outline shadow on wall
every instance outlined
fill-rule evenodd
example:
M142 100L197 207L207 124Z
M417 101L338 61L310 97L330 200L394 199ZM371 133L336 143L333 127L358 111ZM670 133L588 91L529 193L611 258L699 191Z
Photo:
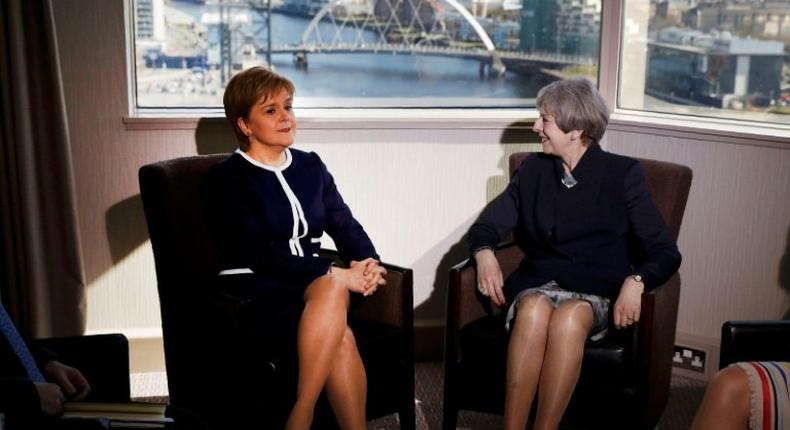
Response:
M137 194L115 204L108 209L105 216L105 223L111 257L113 264L117 264L125 258L133 251L142 244L149 238L142 203L141 196Z
M779 286L783 289L790 295L790 228L789 226L787 236L785 252L780 261L778 279ZM784 314L783 319L790 320L790 306Z
M436 269L433 288L428 299L415 308L414 313L415 320L426 320L442 318L445 314L446 299L446 295L449 278L449 271L451 267L467 258L469 254L466 243L466 225L471 223L471 219L470 222L466 223L458 230L463 230L463 235L460 240L455 243L450 245L446 252L441 259ZM447 243L443 243L438 246L430 250L420 258L420 260L429 258L441 249L446 247ZM457 230L452 233L453 236L461 232Z
M108 209L105 215L105 225L113 264L117 264L127 257L137 248L149 239L148 231L143 209L141 196L137 194L115 204ZM225 118L200 118L195 133L196 153L202 155L233 152L238 145L233 131Z
M429 298L414 309L415 320L438 319L445 319L446 296L449 279L449 270L455 265L461 262L469 256L466 241L465 231L460 240L450 246L442 257L436 269L433 288ZM534 144L539 142L537 135L531 131L532 122L520 121L508 126L503 132L499 142L503 153L498 163L501 174L489 178L486 182L486 196L489 203L503 190L509 181L509 158L512 153L535 149L523 146L527 144ZM431 258L433 249L419 259ZM462 227L464 231L473 221L469 220ZM459 231L454 231L450 236L455 236Z

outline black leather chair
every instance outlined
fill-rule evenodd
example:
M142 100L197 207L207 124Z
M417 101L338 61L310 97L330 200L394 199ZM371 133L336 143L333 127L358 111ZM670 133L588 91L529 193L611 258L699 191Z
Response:
M139 177L142 197L155 259L170 399L171 404L198 412L213 428L281 428L295 394L295 363L276 359L279 355L258 342L250 322L253 303L248 298L242 276L237 286L226 285L219 289L216 280L218 265L217 251L206 224L201 189L202 176L211 166L226 158L227 154L180 158L148 165L140 168ZM398 412L402 429L415 428L414 402L413 315L412 270L386 264L388 285L355 309L350 319L368 378L367 417L371 419ZM331 428L336 424L324 401L317 413L314 428Z
M564 420L588 428L653 429L666 405L668 398L680 286L679 276L675 274L667 283L643 295L640 321L635 327L621 331L611 331L606 340L586 345L580 378ZM458 410L467 410L501 414L504 410L506 355L508 339L504 329L503 315L492 309L489 301L476 294L476 272L468 259L451 269L447 313L445 355L444 426L446 430L455 428ZM690 187L692 175L690 168L670 163L648 160L640 160L645 171L647 187L673 235L677 239ZM512 243L497 248L496 255L505 277L512 273L523 258L522 252ZM511 176L529 153L517 153L510 156L510 172Z
M38 339L28 343L34 352L43 349L54 354L55 359L80 370L91 386L91 390L84 401L93 402L130 402L129 358L127 338L120 334L80 336ZM2 410L5 415L5 429L12 430L45 429L69 429L82 430L107 428L100 421L91 419L66 421L37 415L29 415L34 409L21 409Z
M723 368L733 363L741 361L790 361L790 320L751 320L747 321L728 321L723 324L722 329L719 368Z
M93 402L130 402L129 350L127 338L121 334L96 335L50 338L36 340L35 343L56 354L57 360L80 370L89 382L91 386L91 391L84 401Z

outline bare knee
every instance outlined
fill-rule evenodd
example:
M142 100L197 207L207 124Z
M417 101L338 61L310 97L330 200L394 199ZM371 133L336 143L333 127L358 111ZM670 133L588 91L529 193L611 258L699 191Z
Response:
M708 387L706 394L710 401L715 403L724 407L742 407L745 403L748 408L749 390L749 383L747 374L739 366L730 366L717 372L712 379Z
M591 330L594 318L591 305L588 302L579 300L572 300L562 304L552 314L549 324L548 332L550 337L555 336L583 335L585 339L587 334Z
M313 302L320 302L324 304L331 305L348 309L350 298L350 294L347 288L334 277L322 276L310 284L305 291L304 298L306 304Z
M549 299L539 294L531 294L522 298L518 305L518 309L515 318L514 327L519 327L523 329L545 333L547 329L553 309Z

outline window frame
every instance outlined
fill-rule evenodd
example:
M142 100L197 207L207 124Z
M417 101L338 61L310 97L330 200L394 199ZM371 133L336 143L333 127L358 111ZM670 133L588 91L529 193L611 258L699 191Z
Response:
M790 125L766 122L751 122L740 120L682 114L661 113L618 107L618 94L620 78L622 29L625 18L623 11L624 0L603 0L601 32L601 55L599 69L599 89L611 108L611 117L608 129L629 132L645 132L647 128L653 130L651 134L719 141L725 143L736 143L753 145L790 148Z
M623 0L602 0L598 87L610 107L612 115L609 129L623 131L638 131L648 127L658 134L685 136L707 136L717 141L785 147L790 148L790 126L774 123L750 123L746 121L676 114L658 113L621 108L617 104L621 54L621 31L623 24ZM533 108L375 108L298 108L297 113L300 119L300 128L315 129L476 129L501 129L518 124L528 124L537 118L538 112ZM129 110L123 121L128 130L195 129L200 118L224 118L223 109L136 108L136 76L134 50L134 34L132 20L134 9L133 0L126 0L124 4L126 40L128 104Z

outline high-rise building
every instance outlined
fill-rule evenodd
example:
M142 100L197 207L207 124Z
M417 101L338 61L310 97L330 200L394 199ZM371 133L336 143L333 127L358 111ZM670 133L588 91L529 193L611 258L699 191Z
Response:
M564 0L558 2L557 23L559 49L559 53L584 56L597 57L599 49L601 6L601 0Z
M136 39L153 39L153 4L152 0L139 0L133 4L135 4L135 8L136 18L135 22L136 26Z
M135 12L135 38L138 40L152 40L163 41L165 37L164 18L164 0L138 0L134 2Z
M785 48L782 42L738 37L717 32L708 34L698 30L666 28L658 32L656 39L649 42L646 86L644 92L654 97L676 103L704 105L720 108L730 108L748 104L765 106L779 96Z
M601 0L523 0L521 16L520 49L529 52L542 52L588 56L598 56L600 30Z
M702 4L690 9L683 14L683 21L688 27L706 32L713 30L726 31L738 36L782 40L790 43L790 7L787 2L768 1L760 3L726 3Z
M555 52L557 49L557 1L555 0L523 0L521 12L520 50L530 52Z

